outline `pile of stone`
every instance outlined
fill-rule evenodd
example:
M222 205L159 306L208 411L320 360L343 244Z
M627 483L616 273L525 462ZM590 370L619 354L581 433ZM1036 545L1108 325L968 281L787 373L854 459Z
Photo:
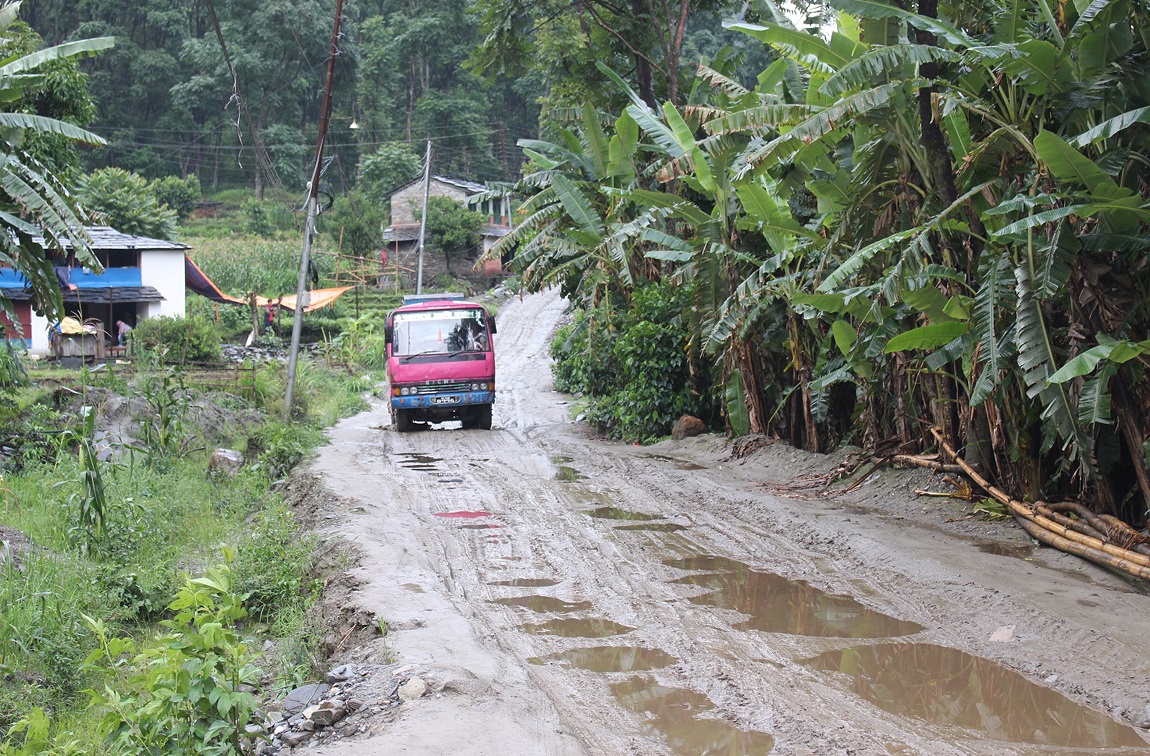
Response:
M223 344L222 350L225 361L239 363L251 361L258 362L268 362L272 361L287 362L287 352L281 347L275 347L247 346L231 344Z
M291 691L276 709L269 711L263 724L249 725L249 734L253 736L253 747L248 751L259 756L275 756L308 742L322 742L367 733L370 720L405 702L416 700L428 692L428 685L420 677L410 674L410 667L397 669L395 665L345 664L330 671L325 677L325 682L305 685Z

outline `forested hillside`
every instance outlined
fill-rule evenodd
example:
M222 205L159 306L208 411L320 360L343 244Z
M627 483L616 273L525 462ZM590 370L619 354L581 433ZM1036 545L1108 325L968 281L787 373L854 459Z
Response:
M206 191L235 186L263 187L276 180L291 190L302 186L309 170L318 129L324 72L336 7L330 0L89 2L46 0L24 4L20 15L48 44L93 37L114 36L115 48L82 64L96 108L89 128L109 141L107 146L83 153L85 170L114 166L150 178L195 174ZM516 178L523 159L517 141L538 135L540 111L605 96L592 62L614 55L627 71L627 49L639 41L627 28L644 23L633 17L617 24L627 37L621 40L600 29L581 30L587 23L572 13L554 15L559 3L506 4L502 2L347 0L333 89L333 119L327 154L336 156L326 180L340 191L354 185L359 160L391 142L411 143L420 157L425 139L434 142L436 172L476 180ZM700 45L713 54L723 33L719 13L692 22L695 31L684 43L683 66L697 64ZM520 38L508 39L538 20L539 38L525 57ZM257 140L267 149L276 177L260 175L255 150ZM644 36L652 36L655 28L645 23Z

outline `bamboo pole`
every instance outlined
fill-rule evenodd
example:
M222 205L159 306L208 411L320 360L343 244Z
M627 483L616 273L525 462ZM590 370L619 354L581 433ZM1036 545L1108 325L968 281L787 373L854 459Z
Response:
M1025 530L1039 541L1105 566L1115 569L1145 580L1150 580L1150 557L1135 551L1118 547L1101 539L1080 533L1057 522L1049 517L1053 512L1041 502L1029 506L1012 498L1000 489L992 485L966 462L946 441L937 428L932 428L931 432L946 454L961 467L966 475L996 500L1008 508Z

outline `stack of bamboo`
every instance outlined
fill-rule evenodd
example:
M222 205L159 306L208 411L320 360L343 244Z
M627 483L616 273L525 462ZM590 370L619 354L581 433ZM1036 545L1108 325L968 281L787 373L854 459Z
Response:
M1006 507L1028 534L1040 542L1082 557L1099 564L1141 579L1150 580L1150 538L1113 516L1093 513L1079 502L1046 503L1041 501L1028 504L1015 500L986 480L957 454L937 429L932 429L933 434L943 450L963 471L967 476L992 497Z

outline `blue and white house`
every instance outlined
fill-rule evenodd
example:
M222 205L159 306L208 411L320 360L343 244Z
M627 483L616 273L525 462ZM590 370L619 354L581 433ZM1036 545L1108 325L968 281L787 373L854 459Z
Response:
M105 269L100 275L78 264L67 248L57 268L65 309L69 315L83 321L94 319L100 321L106 333L114 333L116 320L123 320L133 326L141 320L157 316L184 316L185 310L186 244L121 233L108 226L94 226L87 229L92 241L91 249ZM12 268L0 268L0 296L9 300L19 321L18 327L0 315L0 324L6 327L8 338L22 339L31 350L48 350L50 322L34 313L30 295L23 276Z

